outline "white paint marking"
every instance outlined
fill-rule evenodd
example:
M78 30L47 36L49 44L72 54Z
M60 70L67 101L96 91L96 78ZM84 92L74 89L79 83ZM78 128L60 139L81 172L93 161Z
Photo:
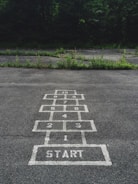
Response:
M33 130L31 131L36 132L45 132L48 130L46 129L38 129L39 123L47 123L45 124L50 123L54 123L59 122L63 123L63 128L62 130L56 129L52 129L52 132L64 132L62 131L71 132L80 132L80 130L75 130L77 129L73 130L74 129L68 130L66 128L66 123L68 122L72 122L70 123L75 122L77 124L77 128L78 126L81 127L78 125L82 125L79 123L84 122L89 122L91 124L91 128L93 129L87 130L84 129L83 131L88 132L97 132L97 129L96 128L93 120L36 120L34 124Z
M51 112L50 113L49 121L52 121L53 119L54 112L55 111Z
M76 99L76 106L79 106L79 101L80 100Z
M58 90L55 90L55 95L57 95Z
M85 111L85 112L89 112L87 105L84 105Z
M68 99L67 98L67 94L64 95L64 100Z
M75 112L76 111L79 111L79 107L74 107Z
M77 95L76 89L75 91L74 89L74 94Z
M63 112L66 112L66 105L64 105L63 108Z
M107 162L112 163L110 158L109 153L107 149L107 146L105 145L103 145L101 146L104 157Z
M47 123L46 128L51 129L53 127L53 123Z
M80 123L75 123L75 127L79 129L82 127Z
M83 146L84 144L86 147L87 143L85 135L85 132L83 131L81 131L82 139Z
M44 140L44 145L47 145L49 141L50 138L49 137L51 132L49 131L46 132L45 142Z
M53 110L55 107L59 107L63 109L59 110L58 109L56 110L55 108L55 112L89 112L87 106L88 105L77 105L79 106L72 105L54 105ZM52 105L41 105L39 112L45 113L46 112L51 112L52 108L51 110ZM71 110L67 110L66 111L67 107L73 107L73 109ZM80 109L81 109L82 106L84 108L82 110L79 110L76 109L79 108L80 106ZM49 107L49 109L44 110L45 107Z
M106 145L102 144L89 144L89 146L87 146L80 144L76 145L66 144L62 145L64 144L57 144L51 145L53 144L49 145L48 144L46 145L38 145L34 146L31 158L28 164L29 165L83 165L104 166L111 166L112 164ZM92 160L88 161L36 161L36 157L38 150L38 148L42 148L44 147L77 147L75 148L80 147L78 148L84 147L82 148L89 147L87 148L92 147L100 148L98 147L100 147L102 152L105 159L104 161L90 161Z
M66 121L63 120L63 131L66 131Z
M96 125L95 127L94 120L90 120L90 123L93 131L96 132L97 132Z
M51 110L54 111L55 111L55 107L51 107Z
M64 135L64 141L67 142L68 140L67 135Z
M55 90L55 94L58 94L58 91L60 93L61 91L61 94L68 94L70 92L74 94L77 94L76 90Z
M65 95L59 94L45 94L43 98L43 100L51 100L55 99L62 100L77 100L75 99L81 100L85 100L84 95L85 94L74 94L76 95L70 94L63 94ZM53 95L53 97L48 97L48 95ZM65 97L60 97L63 96Z
M75 132L77 133L78 131L80 134L80 129L78 129L72 130L74 129L69 130L65 130L61 129L62 130L57 129L53 129L52 127L51 131L54 132L66 132L64 131L72 133ZM36 129L38 130L33 130L33 132L46 132L49 130L45 129ZM91 133L96 131L90 130L85 130L85 129L83 131ZM82 130L82 129L81 128L81 130Z
M85 136L85 132L96 132L97 130L96 128L93 120L82 120L81 117L81 112L89 112L87 105L79 105L79 100L85 100L84 95L82 94L77 94L76 90L55 90L55 94L46 94L44 95L43 99L52 100L53 100L53 104L51 104L55 107L50 107L51 110L47 110L45 111L43 110L44 106L51 106L49 105L41 105L39 112L50 112L49 122L48 120L36 120L34 125L33 132L44 132L46 131L46 135L44 145L38 145L34 146L31 158L28 164L29 165L92 165L111 166L112 164L107 148L107 146L103 144L87 144L86 138ZM92 130L66 130L66 123L69 122L77 122L77 120L67 120L69 121L64 120L60 121L61 120L54 121L57 122L63 122L63 130L55 130L57 129L52 130L52 131L59 132L65 131L68 132L81 132L82 140L82 144L52 144L48 145L50 133L51 131L43 130L41 130L37 129L39 124L39 122L48 122L47 124L47 128L52 128L53 126L53 118L54 112L77 112L78 114L78 123L75 124L78 129L82 127L81 126L80 122L87 121L85 122L90 122ZM56 161L36 161L37 151L38 153L38 148L42 148L41 147L77 147L100 147L104 156L105 160L105 161ZM63 105L63 111L61 110L55 110L56 102L56 100L59 96L59 100L64 100L64 104L66 104L68 99L69 100L76 100L76 106L70 105L68 105L74 107L74 110L67 111L67 106ZM67 150L65 150L63 156L65 158L69 158L69 156ZM64 141L68 141L68 139L67 135L64 135ZM83 106L85 110L79 110L81 106ZM67 118L67 114L63 114L62 117ZM71 154L76 156L76 151ZM48 98L48 95L49 95L53 96ZM61 104L57 106L62 107Z
M84 94L81 94L81 99L84 100L85 100Z
M56 101L58 100L54 99L53 102L52 106L53 104L53 106L56 105Z
M32 132L36 132L37 131L38 123L39 125L39 120L37 121L36 119Z
M112 164L111 162L101 161L30 161L28 165L31 165L29 166L34 165L67 165L65 166L70 165L77 165L92 166L111 166Z
M43 112L43 105L41 105L39 111L39 112Z
M78 114L78 120L82 120L81 116L81 112L77 112Z
M47 94L45 94L43 98L43 100L47 98Z
M37 145L33 147L32 155L30 160L28 164L29 165L36 165L36 160L35 162L38 150L38 146ZM33 163L35 164L32 164Z
M63 118L67 118L67 114L63 114L62 116Z
M76 95L73 95L72 98L75 99L76 99Z

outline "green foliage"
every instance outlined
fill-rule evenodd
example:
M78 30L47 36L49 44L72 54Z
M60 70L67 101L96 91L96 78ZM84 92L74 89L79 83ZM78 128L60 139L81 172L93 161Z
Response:
M48 56L55 57L59 57L60 54L64 54L67 52L62 48L58 49L56 51L52 51L38 50L21 50L17 49L15 50L8 49L4 50L0 50L0 55L14 56L18 56L16 55L21 56Z
M103 59L102 57L96 58L91 59L86 62L82 61L84 60L79 61L76 59L72 59L71 55L65 58L61 61L56 63L56 65L52 64L45 64L41 62L41 57L39 56L38 55L37 62L31 62L30 60L26 60L26 62L24 63L19 60L18 56L16 56L16 58L15 62L8 62L0 63L0 67L12 67L25 68L29 68L46 69L78 69L76 70L85 69L89 70L92 69L100 69L111 70L120 69L118 70L127 69L138 69L138 65L132 64L127 62L124 58L124 56L122 56L122 59L116 62Z
M137 43L138 39L137 35L138 27L138 0L72 0L68 1L68 0L22 0L23 1L15 0L0 0L0 41L16 42L22 45L22 43L30 42L41 43L49 43L62 42L66 43L73 42L76 44L76 42L89 42L93 44L114 43L120 44L121 43Z
M8 4L9 0L0 0L0 11L6 8L7 4Z

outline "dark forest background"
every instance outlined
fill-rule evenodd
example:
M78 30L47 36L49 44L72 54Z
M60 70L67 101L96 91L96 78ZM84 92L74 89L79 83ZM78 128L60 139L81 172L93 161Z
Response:
M8 42L23 43L27 42L38 43L56 43L60 42L65 43L79 43L106 44L118 43L123 44L136 44L138 40L138 0L0 0L0 43Z

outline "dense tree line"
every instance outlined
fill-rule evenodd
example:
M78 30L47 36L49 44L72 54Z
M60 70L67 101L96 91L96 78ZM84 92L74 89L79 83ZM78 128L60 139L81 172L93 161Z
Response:
M106 43L136 43L138 40L137 31L138 33L138 0L72 0L10 0L0 0L0 41L14 41L18 42L27 41L34 41L43 43L46 42L72 42L70 41L79 42L91 42L95 44Z

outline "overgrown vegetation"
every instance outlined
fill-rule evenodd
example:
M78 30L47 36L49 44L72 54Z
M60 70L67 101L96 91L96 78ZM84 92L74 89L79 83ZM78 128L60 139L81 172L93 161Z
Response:
M65 54L66 52L63 48L59 48L61 49L58 49L54 51L37 50L23 50L19 49L21 50L18 49L14 50L8 49L4 50L0 50L0 55L13 56L45 56L58 57L62 54Z
M79 59L75 56L69 55L63 58L55 64L46 64L41 62L41 58L39 55L37 58L37 62L35 62L35 63L28 60L27 59L24 63L19 61L19 59L17 55L16 57L16 61L14 62L10 62L0 63L0 67L11 67L24 68L28 68L47 69L74 69L78 70L83 69L87 70L94 69L104 69L108 70L121 69L138 69L138 65L129 63L126 59L124 54L122 57L119 61L111 61L103 59L102 57L90 59L85 60L84 58L79 58Z
M0 40L2 47L6 42L21 46L26 45L31 42L30 46L36 47L40 44L44 45L51 44L52 46L56 43L62 42L65 46L66 45L73 42L72 46L80 45L88 48L92 46L99 45L109 44L116 43L113 45L131 44L137 44L138 40L137 34L138 30L138 0L71 0L70 1L66 0L21 0L23 1L15 0L0 0Z

